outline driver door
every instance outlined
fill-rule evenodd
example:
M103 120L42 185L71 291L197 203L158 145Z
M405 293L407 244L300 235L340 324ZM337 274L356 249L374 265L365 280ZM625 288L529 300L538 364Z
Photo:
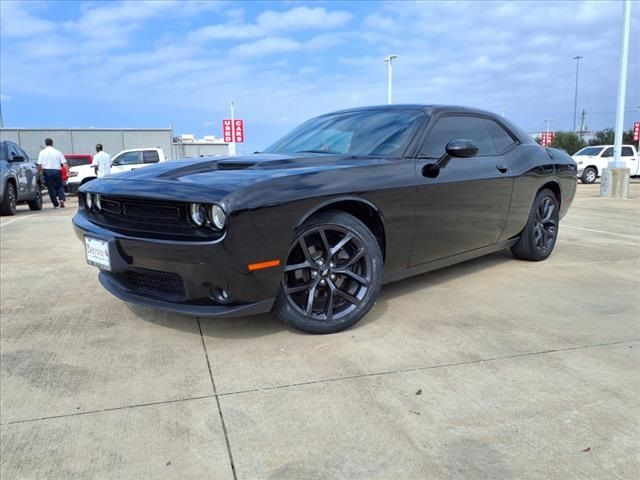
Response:
M508 132L491 119L473 115L453 114L434 119L434 124L429 130L416 159L417 189L413 244L410 259L410 265L416 265L469 251L496 243L502 232L508 215L514 183L504 153L517 143ZM444 167L432 178L423 174L423 168L438 161L446 152L446 145L453 139L471 139L479 146L477 155L469 158L451 157Z

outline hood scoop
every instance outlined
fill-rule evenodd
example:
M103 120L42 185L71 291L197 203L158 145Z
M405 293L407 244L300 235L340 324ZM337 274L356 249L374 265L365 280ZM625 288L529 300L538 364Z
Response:
M257 162L237 161L219 161L217 167L218 170L241 170L249 168L255 165Z

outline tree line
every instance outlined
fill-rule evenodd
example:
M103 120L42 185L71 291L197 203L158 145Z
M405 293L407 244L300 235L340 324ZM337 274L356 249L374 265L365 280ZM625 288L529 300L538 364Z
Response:
M594 137L587 142L582 139L577 133L569 131L556 131L553 142L550 146L555 148L559 148L564 150L571 155L572 155L585 146L594 145L613 145L615 132L613 128L608 128L595 133ZM623 131L623 137L622 144L633 144L633 130ZM541 139L539 135L535 140L541 145Z

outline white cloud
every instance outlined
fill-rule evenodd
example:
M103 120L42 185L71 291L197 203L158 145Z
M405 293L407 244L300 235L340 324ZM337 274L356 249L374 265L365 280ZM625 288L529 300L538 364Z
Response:
M351 20L352 16L349 12L343 11L338 11L328 12L325 8L319 7L314 8L304 7L297 7L284 12L266 11L258 16L258 25L269 31L282 30L296 30L310 28L329 29L343 26Z
M33 15L24 7L28 5L23 2L2 0L0 3L0 30L4 36L11 37L26 38L51 32L55 28L55 24L48 20L39 18Z
M232 56L251 57L260 57L271 54L289 52L300 49L303 45L301 43L288 38L276 37L268 37L256 41L238 45L232 48L230 52Z
M267 11L258 15L256 23L237 23L245 15L243 10L232 10L226 13L233 19L230 23L210 25L197 29L188 35L188 41L202 42L210 40L255 38L271 36L280 32L287 32L310 29L321 30L330 30L343 26L351 20L352 15L344 11L328 11L323 8L297 7L283 12Z

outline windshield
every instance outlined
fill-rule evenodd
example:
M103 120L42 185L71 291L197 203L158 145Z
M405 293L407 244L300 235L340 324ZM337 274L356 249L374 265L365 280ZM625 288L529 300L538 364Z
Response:
M595 156L599 154L602 150L605 147L585 147L573 155L578 156Z
M404 110L402 111L359 111L331 114L312 119L298 127L267 149L265 153L313 153L400 156L419 124L426 116L424 112L415 110Z

